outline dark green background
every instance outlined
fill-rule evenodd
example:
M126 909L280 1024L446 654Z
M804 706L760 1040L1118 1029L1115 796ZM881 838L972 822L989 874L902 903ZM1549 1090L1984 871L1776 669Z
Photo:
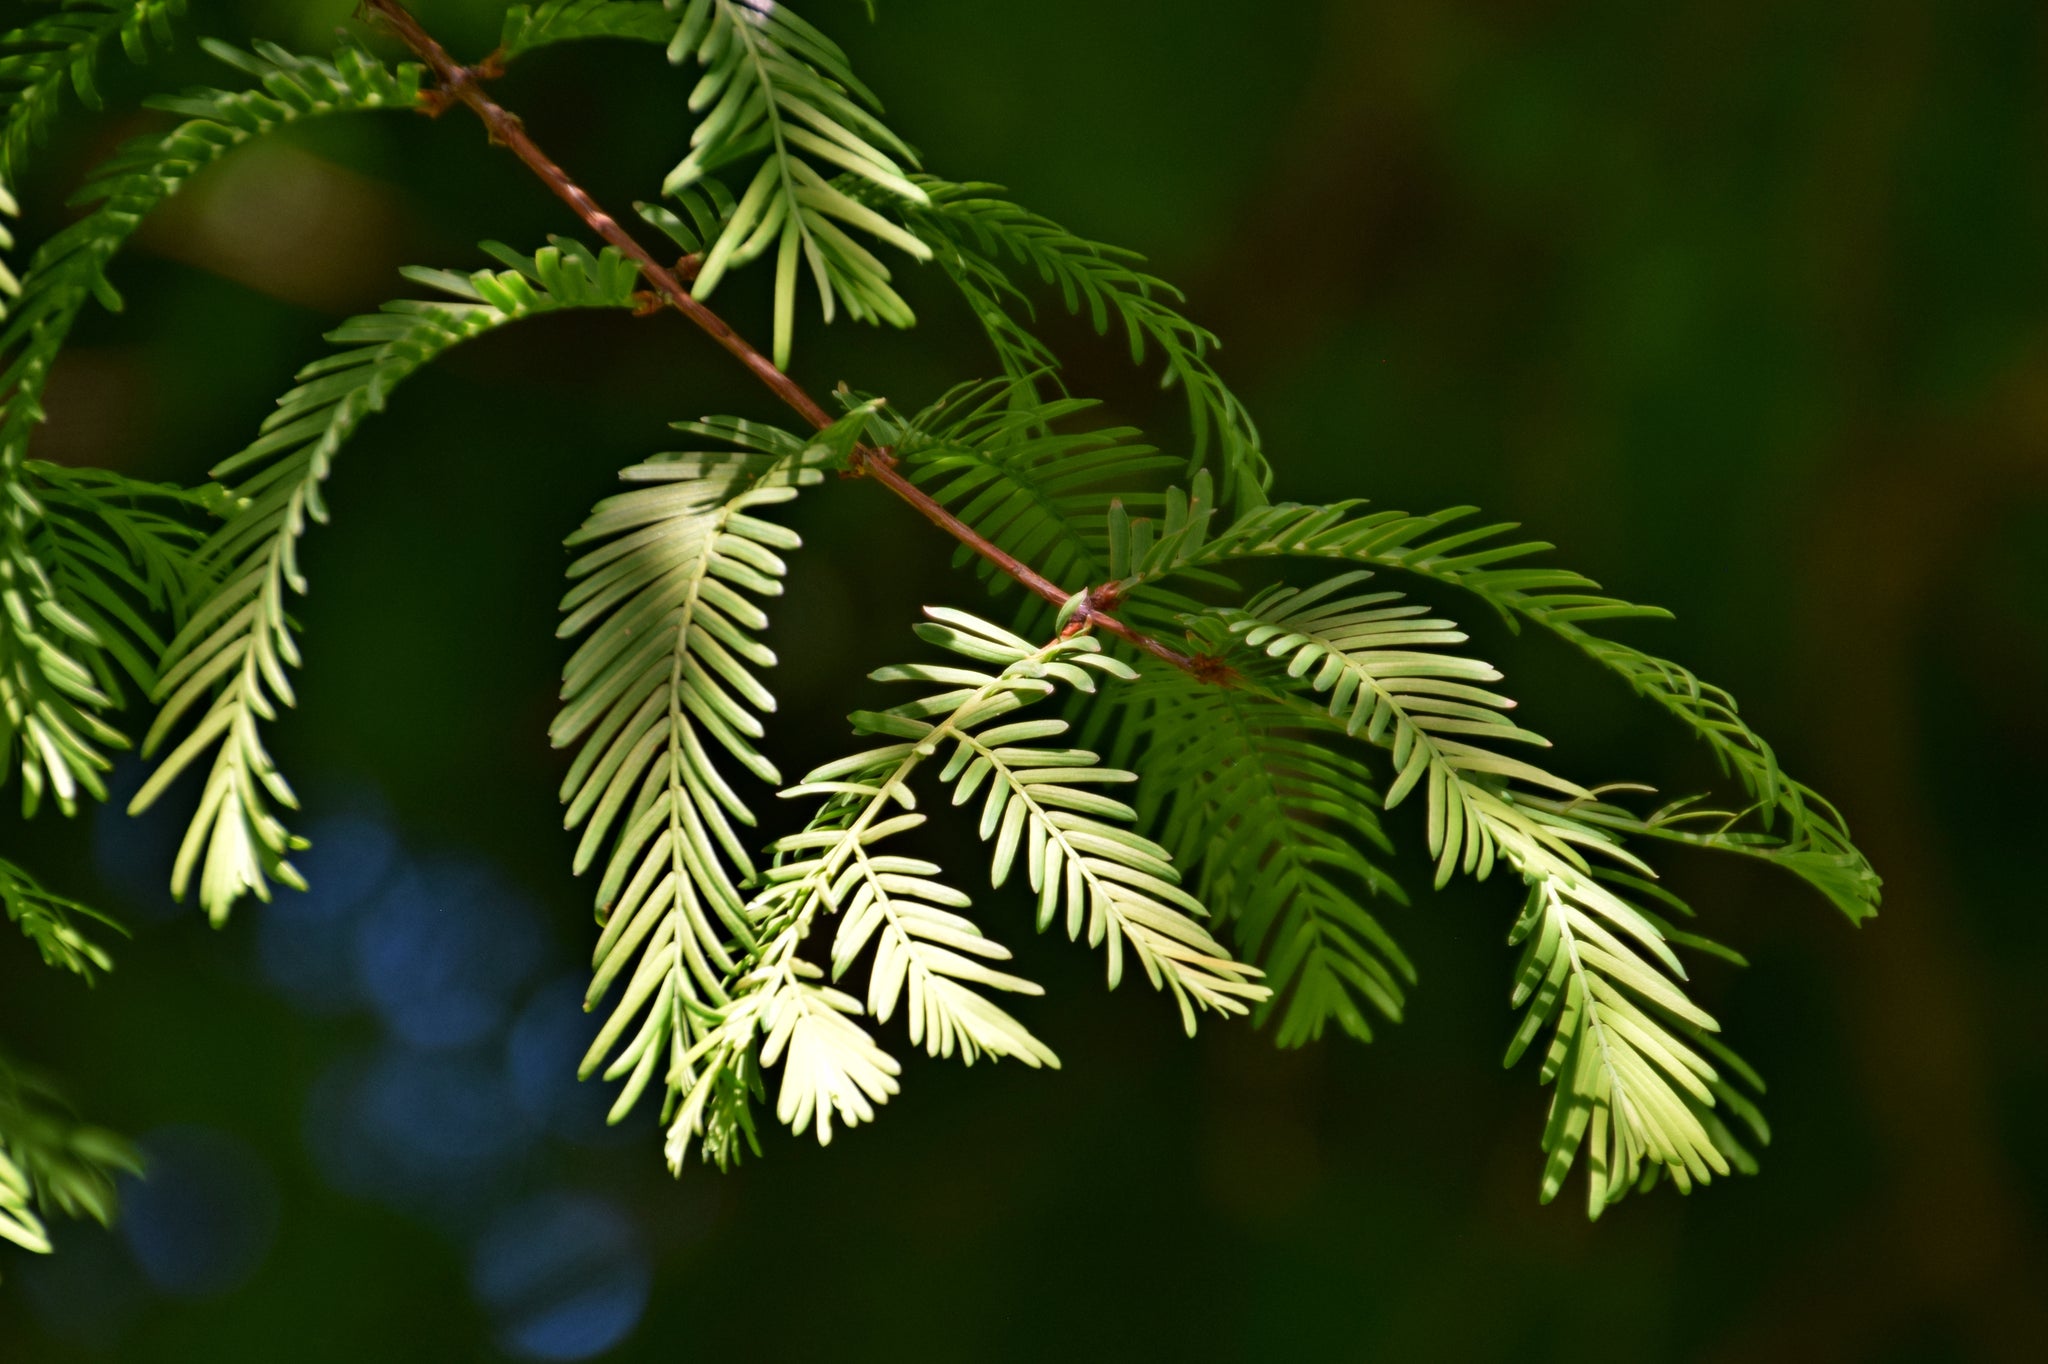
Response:
M738 1174L665 1177L651 1117L620 1147L548 1147L533 1183L605 1191L634 1207L657 1270L647 1317L614 1359L2037 1359L2048 1329L2040 1142L2048 1107L2040 850L2048 591L2048 17L2037 3L1223 3L1219 0L885 0L876 28L847 0L811 0L938 174L1004 181L1022 201L1085 232L1144 249L1229 345L1221 363L1261 420L1283 498L1361 497L1415 510L1474 501L1565 547L1562 560L1680 619L1633 636L1733 689L1791 770L1835 798L1888 882L1884 916L1859 932L1795 884L1738 866L1674 859L1668 874L1754 969L1702 969L1698 991L1769 1080L1775 1139L1761 1177L1627 1202L1600 1223L1535 1201L1543 1096L1526 1070L1503 1074L1511 889L1459 887L1388 915L1423 974L1408 1020L1375 1041L1278 1054L1247 1028L1208 1024L1191 1044L1142 984L1104 996L1097 962L1060 941L1023 939L1020 903L980 897L1052 996L1024 1013L1067 1063L1059 1075L908 1060L903 1095L827 1152L780 1134ZM569 877L545 729L563 649L552 637L564 535L675 417L773 410L679 320L562 320L478 345L413 383L340 461L332 523L310 536L302 704L275 732L314 813L376 791L415 848L491 858L545 906L564 966L589 942L588 886ZM259 1271L227 1297L130 1302L105 1348L121 1361L488 1359L492 1327L470 1298L460 1237L328 1190L301 1142L307 1086L375 1028L298 1016L255 973L256 905L218 934L156 895L112 977L89 995L8 947L0 1036L116 1126L223 1128L260 1154L277 1184L279 1233ZM90 319L52 384L44 455L188 480L240 445L335 321L394 292L400 263L475 267L481 236L528 246L576 224L468 119L395 116L321 126L203 179L118 268L128 314ZM871 486L830 485L796 514L808 541L775 625L785 771L844 745L843 712L877 699L860 674L906 655L916 605L980 600L932 531ZM682 83L652 48L594 46L537 55L502 84L502 98L607 203L649 196L688 138ZM1682 733L1547 642L1512 640L1476 631L1572 775L1701 790L1713 773ZM933 272L907 270L918 332L802 329L794 368L817 390L843 379L911 405L990 366ZM1179 408L1081 327L1055 325L1074 387L1181 448ZM310 46L350 18L346 0L194 0L202 29ZM92 158L155 116L77 119L29 180L31 240ZM9 827L7 845L61 887L123 903L94 873L88 823ZM0 1359L84 1357L29 1306L27 1257L0 1255ZM498 3L420 0L420 16L465 55L491 45ZM222 81L188 43L152 74ZM758 334L758 278L720 296ZM64 1246L114 1262L113 1240L85 1229Z

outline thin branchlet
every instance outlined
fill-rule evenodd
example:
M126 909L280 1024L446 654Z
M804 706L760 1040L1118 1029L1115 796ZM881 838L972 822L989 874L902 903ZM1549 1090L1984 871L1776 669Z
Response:
M482 83L503 68L489 59L473 67L458 63L399 0L367 0L366 11L381 21L435 74L437 100L425 110L432 116L457 102L469 108L485 126L493 143L507 148L600 237L638 265L654 293L706 333L798 415L820 431L832 425L833 417L815 397L685 287L677 272L664 265L530 138L521 119L489 96ZM919 488L877 447L859 442L846 461L850 473L877 482L1028 591L1054 605L1065 607L1076 596L988 539ZM1100 628L1152 657L1208 682L1228 683L1229 671L1187 654L1118 618L1105 605L1089 603L1086 592L1069 617L1070 623Z

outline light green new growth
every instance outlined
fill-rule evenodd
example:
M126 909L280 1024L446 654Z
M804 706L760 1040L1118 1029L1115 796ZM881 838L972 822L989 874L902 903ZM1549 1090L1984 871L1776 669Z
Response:
M147 809L179 775L213 749L214 761L172 873L173 894L182 895L197 869L201 904L217 923L246 892L268 900L271 880L304 889L287 855L305 844L284 827L273 806L295 807L296 799L263 744L259 725L294 700L286 669L301 661L287 607L289 593L305 594L307 585L297 566L297 545L309 522L327 520L321 489L341 448L368 417L384 408L394 388L444 351L514 322L570 308L632 308L636 273L611 249L597 256L566 240L527 258L495 245L486 248L510 268L464 275L415 268L405 274L443 297L390 303L382 312L352 319L327 337L346 350L306 367L254 443L212 470L215 479L230 479L227 520L197 552L198 563L218 581L165 651L163 673L152 695L162 706L142 748L152 754L188 713L207 703L196 725L163 760L132 801L131 812Z
M773 786L780 775L753 745L774 702L755 671L776 661L758 637L769 621L755 599L780 595L786 553L799 547L798 536L760 515L823 479L818 452L780 430L734 421L683 424L682 430L738 446L736 452L671 455L625 470L622 478L648 486L602 502L568 543L594 546L573 564L562 636L587 635L564 671L563 708L550 731L555 745L583 744L562 788L567 828L584 828L573 866L580 874L606 852L597 898L604 930L596 950L590 1008L623 978L625 991L583 1064L586 1077L605 1064L637 1021L638 1028L606 1072L608 1080L630 1075L614 1115L629 1111L660 1064L687 1049L702 1011L726 1003L725 981L754 941L741 884L757 874L747 843L733 826L753 827L757 818L712 755L721 750L755 779Z
M1881 883L1833 805L1789 776L1725 691L1604 631L1669 614L1617 598L1462 506L1429 515L1268 501L1275 473L1247 407L1214 367L1218 341L1136 254L1071 232L978 183L926 175L833 40L771 0L556 0L507 7L496 53L460 68L390 0L369 0L425 65L389 65L351 42L328 58L202 43L252 84L148 101L180 122L127 143L77 197L89 211L42 243L19 278L0 267L0 759L20 772L26 808L102 798L129 687L161 705L142 747L163 756L130 807L145 810L187 771L207 773L170 879L221 924L241 897L300 882L282 812L297 804L263 730L294 698L299 547L339 452L402 383L460 343L562 309L685 313L819 431L723 417L679 424L692 449L635 460L577 531L559 635L573 641L550 739L573 752L561 790L577 874L593 870L598 930L587 1006L610 1009L581 1071L618 1084L614 1121L659 1088L669 1161L730 1164L760 1145L755 1103L820 1141L873 1118L902 1082L884 1028L935 1057L1059 1065L1032 1027L1044 1006L989 930L1017 896L975 897L917 846L939 792L988 846L990 887L1029 886L1038 925L1102 950L1112 988L1133 961L1192 1032L1200 1012L1247 1016L1287 1047L1399 1020L1419 974L1382 919L1406 899L1392 868L1410 805L1438 887L1456 875L1518 882L1510 1066L1531 1050L1550 1096L1541 1197L1583 1166L1593 1216L1629 1190L1750 1170L1769 1132L1751 1097L1763 1087L1690 995L1686 959L1741 957L1678 926L1693 910L1659 885L1641 850L1676 845L1770 862L1804 879L1856 922L1876 913ZM528 257L487 244L500 269L404 272L431 293L343 323L251 443L195 491L29 459L45 382L88 299L119 308L110 268L147 213L233 149L313 117L468 105L608 243L601 253L562 239ZM916 632L950 657L872 673L927 689L919 700L851 717L870 745L777 791L768 604L781 595L800 538L780 518L794 498L877 496L877 483L945 529L991 594L1021 588L1005 625L935 607ZM1386 585L1396 580L1546 630L1702 739L1742 792L1738 811L1681 799L1645 815L1559 771L1447 615ZM660 43L689 79L690 149L638 215L684 256L671 273L633 243L483 90L509 63L564 41ZM789 375L799 281L808 274L825 320L913 321L879 245L933 267L989 338L999 377L961 383L921 410L842 389L836 422ZM138 63L166 41L185 0L63 0L0 42L0 214L70 89L96 110L95 66L116 39ZM129 1150L0 1066L0 1237L47 1250L39 1209L106 1218ZM1060 387L1058 355L1034 332L1033 280L1184 392L1187 425L1159 449ZM49 964L90 977L109 961L86 931L95 914L0 860L0 903ZM727 279L771 259L772 364L706 307Z
M921 239L827 178L842 173L911 205L926 203L925 192L906 176L915 154L879 120L880 104L853 74L843 52L823 34L774 0L668 0L682 14L667 49L673 62L695 61L705 72L688 99L699 120L691 135L691 151L664 180L664 192L678 194L725 167L763 156L723 231L706 254L692 292L707 299L728 271L775 252L774 363L787 369L793 341L795 295L800 263L810 270L827 324L841 305L852 319L909 327L915 317L892 286L887 266L844 230L850 226L923 261L931 254Z
M1129 593L1175 576L1201 579L1235 561L1263 558L1331 559L1372 565L1429 578L1473 594L1513 624L1528 620L1568 641L1707 741L1724 771L1733 772L1750 796L1767 833L1778 817L1785 821L1783 864L1815 885L1855 923L1875 915L1881 882L1851 841L1840 813L1808 787L1783 773L1769 743L1742 720L1733 697L1680 666L1602 636L1590 624L1618 619L1669 619L1669 612L1600 594L1599 584L1571 570L1527 562L1553 547L1541 541L1498 543L1517 526L1506 523L1451 529L1477 510L1462 506L1423 517L1396 511L1367 513L1358 501L1318 506L1284 504L1255 509L1220 531L1211 530L1215 507L1198 479L1191 496L1167 501L1179 511L1160 528L1121 521L1112 573Z
M1110 987L1120 983L1128 950L1154 986L1171 994L1191 1035L1199 1008L1234 1015L1268 996L1256 970L1234 960L1197 921L1208 912L1184 890L1166 849L1121 826L1137 816L1131 807L1090 788L1135 780L1082 749L1033 747L1068 731L1058 718L990 725L1065 686L1093 696L1099 674L1127 682L1136 675L1084 635L1041 646L961 612L929 607L920 637L999 672L930 664L883 668L873 679L941 685L946 691L887 711L854 713L856 730L898 740L816 768L784 797L825 797L809 828L775 843L776 859L747 911L755 944L732 970L726 1001L705 1014L698 1038L677 1060L682 1100L669 1133L669 1161L679 1169L693 1140L720 1166L739 1157L738 1139L754 1140L747 1100L763 1069L784 1064L776 1115L799 1134L811 1126L829 1144L833 1120L857 1126L896 1090L897 1065L857 1023L861 1001L822 982L823 969L796 954L822 916L843 914L830 955L834 981L874 944L867 1011L885 1023L907 990L910 1038L934 1055L1014 1057L1031 1066L1058 1065L1049 1049L971 986L1037 995L1039 987L983 964L1009 957L958 911L971 904L930 862L880 852L877 846L926 822L909 779L932 760L945 758L938 784L951 786L956 807L982 795L979 836L993 845L990 883L999 888L1020 864L1037 899L1039 930L1063 921L1068 936L1106 949Z
M126 738L103 717L120 703L101 655L123 648L80 609L84 598L53 580L38 481L25 458L30 436L43 417L39 399L50 368L89 298L117 310L121 301L105 271L147 214L199 171L252 139L304 118L357 110L413 107L418 97L418 68L388 69L356 49L345 49L332 63L301 58L267 45L256 56L208 42L208 51L260 81L261 90L207 91L155 102L158 107L187 118L170 133L131 140L76 196L96 209L49 240L36 252L0 338L0 480L6 486L0 557L0 747L13 755L20 768L25 808L33 812L46 789L69 814L80 792L104 800L108 750L126 746ZM147 688L153 669L126 661L128 672ZM135 568L156 575L145 543Z
M1496 744L1549 745L1506 717L1512 702L1487 688L1501 676L1488 665L1442 651L1465 642L1465 634L1391 592L1339 596L1371 575L1352 572L1307 590L1275 588L1224 619L1245 645L1287 662L1287 677L1304 680L1347 732L1388 748L1395 775L1385 797L1390 809L1418 790L1426 796L1426 840L1440 887L1457 870L1485 880L1500 861L1529 885L1529 905L1509 941L1525 945L1514 1001L1530 1007L1506 1059L1511 1065L1544 1025L1555 1027L1543 1078L1558 1085L1543 1143L1550 1156L1541 1195L1555 1196L1582 1142L1587 1149L1592 1213L1660 1167L1683 1187L1729 1171L1731 1155L1718 1148L1698 1108L1713 1108L1718 1074L1687 1042L1720 1026L1676 987L1686 976L1661 924L1598 882L1585 854L1605 855L1630 872L1654 875L1609 833L1521 797L1521 787L1587 799L1591 793L1522 759L1497 752Z

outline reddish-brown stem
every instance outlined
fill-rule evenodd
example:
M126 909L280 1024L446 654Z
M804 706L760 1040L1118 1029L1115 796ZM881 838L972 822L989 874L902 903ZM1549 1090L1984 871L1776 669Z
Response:
M511 151L597 234L637 264L650 284L673 306L742 363L789 406L818 428L830 425L832 418L811 396L715 314L691 296L672 271L662 265L529 137L520 119L488 97L473 72L455 61L398 0L368 0L368 5L434 73L442 96L464 103L481 119L494 141Z
M367 0L367 9L381 19L435 74L440 110L455 101L467 106L483 122L493 141L506 147L604 240L634 262L657 294L724 348L791 409L820 430L830 425L833 417L805 389L701 302L534 142L518 117L487 96L479 79L502 71L500 63L474 69L459 64L398 0ZM1073 595L974 530L903 475L889 456L865 444L854 447L849 470L879 483L1030 592L1063 607ZM1206 680L1219 680L1215 668L1133 628L1084 597L1070 618L1072 624L1097 626L1162 661Z
M889 460L870 458L865 468L866 475L898 495L942 529L969 546L1026 589L1056 606L1064 606L1073 595L978 533L912 483ZM1097 626L1166 663L1199 676L1204 672L1199 661L1141 632L1093 604L1085 596L1071 617L1071 624Z

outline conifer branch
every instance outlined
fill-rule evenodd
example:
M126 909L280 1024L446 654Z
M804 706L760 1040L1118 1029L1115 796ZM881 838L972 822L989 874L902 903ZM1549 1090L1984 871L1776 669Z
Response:
M242 896L297 885L291 790L266 748L266 724L294 702L300 551L337 455L395 387L454 347L525 318L572 309L682 313L803 419L786 429L730 416L675 424L714 446L645 457L575 532L561 637L576 638L550 739L578 749L561 789L578 872L601 866L589 1008L614 996L581 1072L621 1082L613 1122L657 1087L673 1165L693 1146L721 1166L755 1143L753 1106L779 1071L778 1119L825 1142L897 1093L898 1065L867 1028L904 1013L910 1041L934 1055L1057 1067L1056 1056L996 1000L1041 994L972 916L969 894L902 840L922 824L913 774L977 811L993 888L1019 874L1037 898L1037 925L1104 950L1111 988L1133 960L1193 1031L1198 1010L1272 1020L1282 1046L1398 1018L1415 971L1363 897L1406 900L1376 854L1393 849L1379 813L1414 799L1438 884L1505 871L1524 885L1508 1064L1533 1051L1551 1098L1542 1198L1582 1168L1592 1216L1629 1190L1750 1171L1769 1131L1748 1096L1763 1087L1689 995L1681 948L1743 965L1739 955L1679 926L1693 913L1631 848L1651 839L1762 860L1800 875L1858 922L1876 911L1880 882L1832 804L1788 775L1724 690L1592 627L1668 613L1618 599L1458 506L1431 515L1267 501L1271 472L1250 414L1209 361L1219 342L1135 253L1090 240L994 195L999 187L928 176L838 45L779 0L540 0L508 7L496 50L463 66L396 0L359 1L422 60L389 67L350 41L328 58L200 41L254 84L145 101L183 121L129 143L78 196L92 210L44 243L18 281L0 264L0 760L20 767L29 811L47 789L68 816L127 741L108 717L131 684L161 706L142 756L177 737L129 808L139 813L190 769L209 773L171 874L219 923ZM234 147L308 117L387 108L439 115L460 104L603 240L600 250L560 239L528 256L485 242L504 270L403 272L431 293L346 322L249 444L192 491L27 458L50 366L91 300L119 307L107 267L149 211ZM847 718L878 745L814 768L780 795L820 802L804 830L754 848L751 787L783 787L770 753L769 618L800 536L767 513L833 473L878 482L954 539L953 566L1025 595L1008 628L938 606L916 633L953 657L868 674L933 688L913 701ZM1375 571L1417 575L1561 638L1702 737L1750 802L1734 812L1683 799L1642 815L1609 797L1516 754L1545 748L1453 622L1393 591L1352 591ZM588 37L659 43L692 77L688 151L639 212L658 257L539 147L485 88L524 52ZM913 325L881 248L938 265L989 337L1002 377L957 385L916 413L870 395L806 389L789 371L798 289L808 272L824 318ZM147 58L190 0L33 0L45 13L0 37L0 251L20 162L73 90L88 107L102 50ZM47 1251L42 1214L110 1213L114 1175L133 1155L0 1061L0 1239ZM1101 335L1120 334L1187 398L1186 486L1159 485L1181 463L1123 427L1083 429L1054 352L1032 333L1034 277ZM0 912L52 965L89 979L110 961L88 932L98 915L0 858ZM771 339L760 348L707 306L723 277L758 262L773 284ZM1334 560L1344 572L1304 589L1269 571L1282 559ZM1062 715L1014 718L1059 694Z
M821 403L686 288L684 284L532 140L519 117L492 99L482 87L485 69L460 65L398 0L367 0L366 6L432 71L438 83L438 106L427 109L433 115L457 102L467 107L483 122L493 142L508 149L599 236L636 264L657 295L712 338L789 407L821 431L835 420ZM873 479L1027 590L1063 610L1070 630L1096 626L1159 660L1206 681L1227 681L1228 674L1127 624L1113 615L1114 596L1097 591L1069 592L976 531L901 473L888 450L857 442L848 456L848 472Z

